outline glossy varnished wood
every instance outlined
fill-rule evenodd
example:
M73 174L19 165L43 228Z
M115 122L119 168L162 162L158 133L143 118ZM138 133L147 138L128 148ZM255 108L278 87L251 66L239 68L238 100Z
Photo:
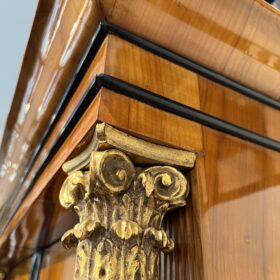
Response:
M100 2L107 20L128 30L200 63L241 83L279 99L279 91L280 83L279 72L280 68L279 28L280 21L279 12L261 0L239 0L235 1L227 0L196 1L182 0L159 1L155 0L104 0Z
M51 279L56 280L65 280L74 279L75 257L75 250L65 251L60 243L57 243L45 250L45 253L42 262L42 266L40 270L39 280L47 280Z
M4 185L10 185L4 192L1 188L0 203L0 209L2 209L4 200L11 194L7 190L12 190L21 176L32 154L37 146L61 99L94 33L99 22L99 14L95 1L90 0L84 1L65 1L57 0L53 1L43 0L39 3L29 41L27 47L22 66L11 109L9 114L1 148L0 158L1 166L1 177L6 177Z
M21 197L25 190L28 186L40 164L44 160L46 152L50 149L68 119L92 81L96 74L105 73L152 91L158 94L200 110L200 101L202 105L201 110L205 112L231 122L240 126L276 139L280 139L278 131L275 127L278 119L280 119L280 113L276 110L252 100L205 79L185 69L156 56L113 35L109 35L106 39L89 68L81 83L53 131L43 148L23 186L17 197ZM1 181L11 191L4 194L1 198L3 203L13 189L17 182L17 178L21 176L23 170L11 171L18 165L12 164L18 156L18 153L13 154L14 160L10 164L9 170L2 176ZM202 149L198 142L192 147L187 148L199 151ZM15 207L18 200L14 199L12 204L8 205L11 209ZM177 134L173 132L166 137L173 137ZM11 142L10 150L17 143ZM6 215L2 222L10 218ZM239 115L235 114L238 109ZM21 158L25 157L21 154Z
M105 73L146 89L173 100L201 111L252 131L280 141L280 135L278 127L280 120L280 111L262 104L237 92L209 80L203 77L158 57L151 53L114 36L109 36L107 43L107 54L104 69Z
M16 228L21 220L29 210L32 205L49 184L60 169L62 165L74 150L77 145L82 141L84 136L88 133L97 121L103 121L112 124L121 129L129 131L144 138L149 138L151 141L177 147L183 147L190 150L198 151L202 149L201 126L192 122L159 110L115 93L111 92L106 89L102 89L97 96L95 100L90 106L70 135L51 161L39 178L7 227L0 238L0 245L4 242L12 231ZM187 128L178 131L179 126Z
M22 192L28 187L41 162L45 160L45 154L52 146L69 117L94 78L98 73L105 73L127 81L199 110L201 102L201 110L241 126L271 137L278 138L277 122L273 122L279 118L279 113L275 110L262 105L245 97L198 76L182 68L137 47L110 34L106 39L89 68L81 83L46 143L26 180L23 184ZM61 165L70 155L78 143L98 120L107 122L129 132L154 141L203 153L201 129L200 125L161 111L121 95L102 89L100 93L81 120L76 129L66 142L56 157L49 165L36 183L30 195L21 206L0 240L2 243L15 228L36 200L41 195L58 171ZM250 121L253 115L257 122ZM54 233L54 239L60 236ZM79 137L75 137L74 133L78 133ZM240 113L235 114L236 110ZM126 61L125 65L122 61Z
M3 154L2 162L4 167L2 173L8 174L11 181L15 182L22 173L20 168L26 164L55 108L58 100L63 94L84 51L97 25L101 12L109 20L121 26L207 66L236 80L278 98L279 45L275 40L278 31L279 13L260 0L256 1L250 0L236 2L216 0L206 2L202 1L146 1L102 0L97 6L95 1L80 1L74 3L67 1L54 1L51 6L49 1L41 0L39 5L24 61L11 111L8 120L2 148ZM1 197L5 198L7 193L3 193ZM270 30L269 37L267 30Z
M192 188L192 196L194 208L196 212L195 217L200 229L201 246L203 250L203 267L205 279L209 280L238 279L275 280L280 278L280 257L279 253L280 243L278 236L280 225L279 213L280 185L280 158L278 153L262 148L214 131L207 128L203 128L205 157L198 158L196 167L198 188Z
M106 89L102 89L100 103L99 114L98 119L118 127L145 138L148 138L159 143L164 143L171 146L178 147L197 152L202 151L202 138L201 125L160 110L122 95L114 93L111 91ZM179 126L181 129L177 130Z
M277 128L280 121L280 111L259 103L249 98L239 94L236 92L200 76L198 77L199 83L200 101L201 111L229 122L252 131L266 136L276 140L280 141L280 130Z
M62 114L60 118L43 147L41 151L33 165L31 170L26 179L22 184L18 194L16 198L8 204L6 209L5 214L0 222L3 228L4 222L8 220L10 217L11 212L10 209L14 209L18 203L18 199L23 196L25 192L36 173L40 165L45 159L46 155L53 145L59 136L67 121L75 110L85 92L96 75L103 72L105 55L104 52L106 48L105 44L99 51L92 63L89 70L90 70L85 76L83 81L80 85L72 98L69 102L67 107ZM16 182L9 182L9 173L1 178L1 181L4 185L9 186L10 192L12 192ZM6 192L7 193L2 198L4 202L5 197L8 197L9 192Z
M280 219L278 219L280 194L279 189L280 159L277 153L201 126L196 123L172 115L103 88L99 92L78 123L46 167L0 238L2 260L7 256L17 261L32 255L37 247L42 248L59 239L64 231L75 224L75 215L65 213L58 204L58 191L65 177L60 166L84 147L89 140L96 122L105 121L123 130L154 142L195 151L199 157L191 174L191 197L186 208L171 213L166 221L166 228L177 244L174 254L161 258L160 273L162 279L193 279L222 280L226 279L275 280L280 279L279 238ZM105 0L100 1L104 14L109 20L223 73L277 98L278 74L278 46L264 36L264 29L269 22L276 35L275 24L270 21L279 22L277 13L260 2L250 0L233 2L214 0L209 2L191 1L152 1ZM22 191L27 188L54 142L96 74L105 73L152 91L156 93L254 131L279 140L279 112L233 92L143 50L110 34L106 39L42 150L23 186ZM68 82L66 76L70 78L77 61L72 60L70 68L61 70L63 79L57 83L57 89L46 91L57 68L61 46L51 51L49 78L42 73L44 81L38 76L38 93L26 103L19 99L19 103L31 105L18 132L27 142L10 142L10 150L25 143L30 144L30 151L35 147L42 131L56 104L55 96L60 97ZM65 252L57 244L45 250L40 279L71 279L73 275L74 254ZM16 160L20 156L18 150L14 150L13 159L9 165L10 173L5 178L5 190L11 188L13 180L9 183ZM37 120L37 111L43 99L46 105L43 119ZM71 4L66 1L67 19L71 18L76 22L70 8ZM86 42L86 34L91 34L96 25L95 19L91 19L93 24L89 32L82 32ZM26 274L17 274L14 279L26 279ZM65 32L69 34L66 21L61 20ZM27 150L22 159L28 161L30 154ZM92 9L81 4L77 10L87 7L90 15ZM264 22L261 16L273 18ZM274 79L268 83L266 75ZM15 121L9 127L13 132ZM33 124L35 130L28 133ZM23 161L18 163L24 169ZM23 173L18 169L18 176ZM87 44L79 43L81 47Z
M17 207L18 201L23 196L39 166L45 160L45 156L59 135L65 124L79 103L82 97L94 79L97 74L105 73L135 84L182 103L193 107L199 109L199 97L197 76L181 68L124 41L110 34L106 39L103 44L82 80L73 97L69 102L67 107L60 118L32 167L31 171L22 185L16 198L8 204L5 210L5 214L0 223L3 226L10 217L11 213L10 209ZM1 179L2 184L6 186L8 190L1 198L3 204L13 191L23 170L19 169L15 178L11 181L11 173L13 168L11 163L10 171L5 173ZM200 150L199 141L193 148ZM17 161L16 160L19 154L15 153L13 162ZM186 94L181 94L182 89L186 90ZM137 66L137 71L133 71L134 66ZM10 142L11 147L17 143ZM125 64L120 63L125 60ZM154 134L150 132L150 135ZM169 135L175 135L174 133Z
M160 95L197 109L200 108L198 76L191 72L154 54L113 35L108 35L106 59L104 70L105 73L112 76L128 82L132 84L156 93Z
M30 278L30 272L32 268L33 260L32 262L32 257L29 257L16 265L10 272L7 276L8 279L13 280L29 280Z
M88 109L86 113L80 121L78 126L74 129L72 133L63 144L61 149L56 154L48 166L41 175L37 181L29 195L25 199L9 224L5 229L3 233L0 238L0 245L6 240L8 236L15 228L28 211L31 206L34 202L40 195L48 184L60 169L62 165L80 142L88 131L92 128L94 124L97 120L99 99L99 95L95 100ZM76 136L79 135L79 137Z

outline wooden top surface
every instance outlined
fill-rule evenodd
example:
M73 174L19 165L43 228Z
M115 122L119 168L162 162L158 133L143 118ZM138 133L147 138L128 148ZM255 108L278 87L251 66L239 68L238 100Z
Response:
M133 1L127 0L104 0L100 2L107 20L132 32L161 45L166 48L193 60L234 80L275 98L279 100L280 78L279 72L280 68L280 28L280 12L262 0L211 0L207 1L201 0L192 1L188 0L137 0Z

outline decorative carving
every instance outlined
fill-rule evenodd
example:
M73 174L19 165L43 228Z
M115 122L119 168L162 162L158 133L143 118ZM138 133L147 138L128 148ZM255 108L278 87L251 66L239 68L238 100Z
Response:
M62 187L59 198L62 206L68 209L72 209L79 215L80 221L74 228L67 231L62 238L62 242L65 248L77 247L77 253L75 279L114 279L118 280L143 279L157 279L157 268L159 251L170 252L174 247L174 242L169 238L162 228L162 221L166 212L171 209L185 205L185 199L189 189L186 179L182 173L172 166L148 166L156 162L173 161L171 152L175 151L180 158L174 158L177 166L186 167L186 157L188 161L188 167L193 166L195 157L191 153L155 145L130 136L123 138L122 146L129 147L128 141L134 141L134 146L127 152L121 151L117 145L112 146L112 141L108 146L108 133L106 138L102 138L102 152L93 149L89 152L84 153L64 166L69 175ZM119 132L107 125L101 124L96 129L110 130L119 135L123 136L124 132ZM156 148L164 153L153 158L157 153ZM135 162L149 164L144 166ZM89 161L85 158L88 153Z

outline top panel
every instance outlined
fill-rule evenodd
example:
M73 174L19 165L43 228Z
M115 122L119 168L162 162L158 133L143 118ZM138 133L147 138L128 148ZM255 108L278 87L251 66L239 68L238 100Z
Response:
M230 78L238 82L275 98L279 100L280 77L279 73L280 67L280 52L279 35L280 17L278 11L262 1L248 0L239 0L235 1L227 0L196 1L184 0L177 1L139 0L132 1L126 0L102 0L102 6L107 20L143 37L159 44L181 55L191 59Z

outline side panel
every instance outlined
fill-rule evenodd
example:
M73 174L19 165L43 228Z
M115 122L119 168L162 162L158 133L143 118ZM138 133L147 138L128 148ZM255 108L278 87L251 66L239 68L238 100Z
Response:
M250 279L259 280L268 279L275 280L280 278L280 241L279 237L280 221L278 214L280 210L280 159L279 154L225 135L204 127L205 157L198 159L196 168L200 187L192 189L192 198L196 211L195 215L199 223L203 256L203 266L206 280L241 279Z
M40 271L40 275L38 280L50 280L48 279L57 280L67 280L74 279L75 257L75 250L65 251L62 246L59 242L49 248L45 250L42 262L42 266Z

